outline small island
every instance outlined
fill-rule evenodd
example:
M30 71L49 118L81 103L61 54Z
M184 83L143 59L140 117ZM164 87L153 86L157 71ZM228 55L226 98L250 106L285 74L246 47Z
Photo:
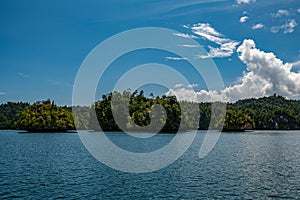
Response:
M65 132L74 129L74 122L72 117L72 113L66 109L63 108L56 105L48 99L47 101L37 102L32 105L26 107L23 111L18 114L17 127L18 129L25 130L29 132Z

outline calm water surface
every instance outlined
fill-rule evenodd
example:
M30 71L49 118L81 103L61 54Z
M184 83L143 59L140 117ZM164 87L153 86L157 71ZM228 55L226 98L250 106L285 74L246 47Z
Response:
M199 159L198 155L204 134L200 131L191 147L182 157L168 167L155 172L144 174L131 174L114 170L102 164L91 156L81 142L77 133L46 133L20 134L15 131L0 131L0 198L51 199L66 198L113 199L240 199L274 199L295 199L300 198L300 132L295 131L285 132L275 131L271 132L265 131L260 131L245 133L223 133L213 151L203 159ZM112 141L127 150L138 152L148 152L162 147L172 139L173 134L159 134L150 139L132 139L121 133L108 134Z

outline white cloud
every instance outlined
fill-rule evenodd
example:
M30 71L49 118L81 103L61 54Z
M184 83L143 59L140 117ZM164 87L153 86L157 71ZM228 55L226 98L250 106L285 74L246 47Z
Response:
M278 18L279 18L283 16L289 16L289 14L290 14L288 10L280 9L276 12L278 13L273 14L275 13L272 14L273 17Z
M261 23L259 23L254 25L253 24L252 29L256 30L254 29L261 29L265 26Z
M222 58L231 56L236 48L236 46L240 43L235 41L232 41L222 44L221 45L219 48L216 48L209 46L210 51L206 54L201 54L197 56L200 58L204 58L202 59L209 58Z
M239 4L249 4L256 1L257 0L236 0L236 3Z
M194 84L189 84L185 86L185 85L178 83L179 84L175 84L174 88L193 88L198 86L198 84L192 83Z
M298 25L295 19L291 19L293 20L290 20L285 24L282 26L284 30L284 33L291 33L293 32L295 27Z
M275 93L291 98L300 98L300 73L292 72L293 64L287 63L283 63L283 61L279 59L271 52L265 52L257 49L253 40L248 39L243 41L243 43L238 47L237 51L239 54L239 58L247 67L247 71L245 71L242 78L240 78L239 82L231 86L227 87L219 93L215 91L208 91L202 90L195 93L189 88L171 89L166 93L169 95L174 95L178 96L180 100L185 100L201 102L202 101L235 101L239 99L268 96Z
M175 87L176 88L183 87L183 84L175 84L174 88Z
M280 26L274 26L272 27L271 27L270 31L273 33L278 33L280 30Z
M208 58L223 57L227 57L231 56L234 52L235 49L238 44L238 42L231 40L227 38L222 34L215 30L210 24L206 23L199 23L192 26L191 29L193 33L200 36L204 39L208 40L217 44L221 46L217 48L209 46L210 47L208 47L210 51L206 54L201 54L197 57L202 58Z
M193 35L188 34L178 33L173 33L174 35L179 37L186 38L190 38L195 39L198 37Z
M188 88L193 88L198 86L198 84L193 84L195 83L187 85Z
M298 7L297 12L300 13L300 8L299 9Z
M294 28L298 25L295 19L291 19L287 21L286 22L286 23L280 26L274 26L270 28L272 29L270 29L272 33L277 33L281 31L281 29L284 33L285 34L294 32Z
M300 60L292 63L289 63L294 67L295 67L299 68L300 66Z
M175 95L179 101L201 102L223 101L228 101L225 99L215 91L208 91L202 90L198 92L195 92L193 89L189 88L181 88L179 89L169 89L169 91L165 94L169 96Z
M4 92L0 92L0 95L5 95L7 93Z
M165 59L170 60L177 60L175 61L183 60L187 60L187 58L181 57L165 57Z
M178 45L184 47L193 48L200 47L197 45L193 45L185 44L181 44L183 45Z
M249 18L248 16L242 16L239 21L242 23L246 22Z
M197 23L199 24L194 24L192 28L192 30L194 33L204 37L207 35L216 36L223 36L222 34L217 31L212 27L211 26L209 23Z
M245 92L257 97L266 95L270 95L276 93L289 97L300 97L300 73L295 73L291 71L292 65L287 63L283 63L283 61L277 58L272 52L268 53L257 49L253 40L244 40L243 44L238 47L237 52L240 53L239 58L242 62L246 64L248 71L249 72L245 72L244 76L241 80L241 84L228 88L227 92L234 92L241 95L241 97L245 97Z

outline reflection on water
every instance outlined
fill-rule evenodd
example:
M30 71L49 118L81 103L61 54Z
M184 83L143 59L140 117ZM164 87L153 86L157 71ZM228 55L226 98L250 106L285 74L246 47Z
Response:
M218 199L239 198L298 198L300 191L300 132L296 131L284 132L276 131L270 132L266 131L241 133L222 133L219 141L211 153L203 159L199 159L198 154L204 135L200 130L193 144L183 156L171 165L161 170L152 173L142 174L135 174L125 173L111 169L100 163L91 156L82 144L77 134L73 133L49 134L18 134L14 131L0 131L0 197L5 198L19 197L26 198L61 198L65 197L76 198L119 199L189 199L212 198ZM122 147L137 152L146 152L160 148L169 142L175 135L159 134L148 140L128 140L120 134L110 135L111 140Z

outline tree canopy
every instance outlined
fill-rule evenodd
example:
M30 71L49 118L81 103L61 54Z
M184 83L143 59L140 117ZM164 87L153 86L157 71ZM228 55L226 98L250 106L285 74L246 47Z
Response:
M25 110L18 114L19 118L17 122L18 126L18 129L26 130L31 131L64 131L74 129L74 124L71 112L61 107L56 106L53 101L47 100L41 102L37 102L32 105L28 106Z
M154 97L153 93L150 97L146 97L143 91L135 91L132 93L128 91L124 91L123 93L115 92L103 95L102 99L94 103L91 107L83 106L68 107L66 106L58 106L49 100L37 102L31 105L28 103L18 102L16 103L10 102L0 105L0 129L23 129L31 131L63 131L76 128L83 129L88 129L99 130L99 123L103 131L118 131L122 130L143 131L154 131L161 130L167 132L177 131L180 127L182 131L192 129L208 129L210 124L212 129L234 129L241 130L245 129L286 130L291 130L300 129L300 100L289 100L281 96L276 95L255 99L250 99L240 100L234 103L228 103L214 102L214 106L218 111L218 107L227 106L227 110L225 120L221 118L217 112L212 114L212 103L178 102L175 96L170 96ZM76 111L75 119L73 119L72 112Z
M0 129L16 129L18 128L18 124L17 126L16 122L18 119L18 113L19 113L24 110L28 105L29 107L29 103L17 102L8 102L5 104L1 104L0 107Z

